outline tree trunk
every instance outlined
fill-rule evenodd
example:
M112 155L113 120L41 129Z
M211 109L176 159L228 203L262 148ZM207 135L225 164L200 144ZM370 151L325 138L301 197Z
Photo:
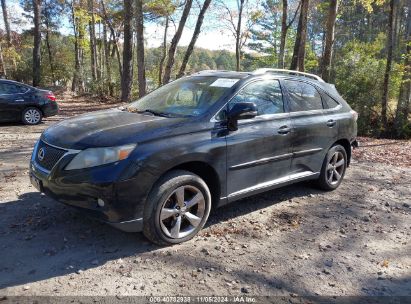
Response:
M144 27L143 4L143 0L136 0L136 32L137 54L137 65L139 96L141 99L146 93L146 85L145 64L145 59L144 36Z
M130 100L131 94L133 75L133 68L132 64L133 50L132 42L133 38L132 25L131 23L133 18L133 1L128 0L124 0L124 34L123 57L123 69L121 85L122 92L121 93L121 101L127 102Z
M329 0L329 9L326 28L325 46L324 50L324 54L322 59L321 72L322 77L324 81L329 82L330 78L331 67L332 55L332 51L334 42L335 30L335 25L338 8L338 0Z
M44 9L45 21L46 30L46 34L45 39L48 53L50 68L52 76L52 81L54 86L55 85L56 79L55 75L55 71L53 59L52 50L50 40L50 25L49 20L50 17L48 9L50 9L46 6Z
M171 77L171 73L174 63L175 59L175 55L178 43L180 39L191 8L193 0L187 0L176 32L171 42L170 47L168 52L168 56L166 65L163 80L163 84L165 84L169 82Z
M394 22L397 9L397 4L398 0L390 0L390 7L389 22L387 32L387 53L386 68L384 77L383 90L381 105L381 118L383 127L385 133L387 130L388 120L387 115L387 111L389 99L389 88L391 72L393 52L394 44L393 46L394 36Z
M0 78L7 78L7 71L4 60L2 48L1 41L0 44L0 64L2 68L2 75L1 73Z
M199 14L196 24L194 32L189 45L185 53L182 64L178 73L177 78L179 78L183 76L188 62L191 55L194 49L194 47L200 33L205 14L212 0L205 0Z
M396 113L395 117L394 126L397 136L399 137L403 136L403 128L408 121L409 111L411 103L411 15L408 14L405 34L406 52L404 63L404 73L402 79L400 91ZM408 12L411 12L411 3L409 0L408 5Z
M95 82L98 78L97 61L97 55L96 38L95 27L94 6L94 0L88 0L88 10L91 17L91 19L89 23L90 45L90 53L92 78Z
M307 33L307 24L308 14L309 0L301 0L301 11L297 31L296 41L295 42L293 55L290 69L300 71L304 71L305 48Z
M159 65L159 70L158 81L160 87L162 83L162 78L164 62L165 62L167 54L167 36L169 24L169 17L167 14L165 21L164 34L163 39L163 43L162 56Z
M75 69L73 74L72 87L72 91L75 92L79 89L81 81L80 68L80 56L78 30L76 24L75 13L74 4L74 0L71 3L71 15L73 28L74 36L75 59Z
M41 23L41 0L33 0L34 17L33 21L34 25L34 37L33 60L33 86L35 87L39 86L41 79L41 31L40 27Z
M287 28L288 8L288 0L283 0L282 13L281 33L280 42L280 49L278 61L278 67L282 69L284 68L285 52L285 47L287 32L288 28Z
M113 53L112 57L114 57L115 54L117 57L117 59L120 77L122 78L122 65L120 53L118 45L118 39L116 38L116 34L114 28L109 19L107 13L104 0L102 0L101 3L104 16L106 23L110 30L111 35L113 40Z
M110 52L109 42L108 44L107 40L108 38L107 31L107 26L105 22L103 24L103 40L104 56L106 69L105 71L106 73L105 80L108 86L109 97L110 96L114 96L114 92L111 74Z
M8 48L9 47L13 44L12 43L11 34L9 21L7 8L6 1L7 0L1 0L1 4L3 13L3 18L6 32L6 36Z
M287 34L289 29L294 22L301 6L301 2L298 6L295 12L293 18L289 21L291 22L287 23L288 15L288 0L283 0L282 15L281 31L280 42L280 51L278 57L278 67L282 69L285 67L285 47Z
M238 2L238 7L239 11L238 16L238 21L236 31L236 70L240 72L241 66L240 67L241 62L241 30L242 20L242 16L244 5L245 0L236 0L240 2Z

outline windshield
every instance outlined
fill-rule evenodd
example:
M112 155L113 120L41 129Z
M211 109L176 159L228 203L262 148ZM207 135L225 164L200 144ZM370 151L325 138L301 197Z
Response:
M147 112L155 115L171 117L198 116L203 114L222 97L223 94L236 83L240 79L233 79L204 76L196 76L177 80L162 87L156 90L135 102L132 103L127 109L128 111L142 113Z

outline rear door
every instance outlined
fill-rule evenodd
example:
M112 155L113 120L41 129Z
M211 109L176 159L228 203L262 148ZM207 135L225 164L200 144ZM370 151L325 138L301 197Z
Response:
M238 198L282 182L287 180L291 162L291 153L290 124L289 113L285 113L284 100L279 81L274 79L269 80L259 80L246 85L230 102L227 107L231 108L236 102L254 102L258 109L258 116L252 119L240 120L238 124L238 130L230 132L226 137L227 141L227 186L229 200Z
M331 118L324 109L321 92L314 85L307 82L296 80L286 79L281 82L286 89L291 121L293 130L292 135L292 148L293 158L291 164L291 174L304 174L309 175L320 171L324 158L329 148L335 140L338 130L338 121Z
M10 82L0 82L0 119L4 121L20 120L22 112L30 102L30 100L27 100L26 94L29 90L29 88L25 86Z

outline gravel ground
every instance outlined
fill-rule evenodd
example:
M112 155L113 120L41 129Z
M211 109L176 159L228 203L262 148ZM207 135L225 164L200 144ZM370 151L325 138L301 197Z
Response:
M368 157L365 152L358 153L341 187L333 192L320 192L305 182L245 199L216 211L210 218L207 226L195 240L177 246L161 248L151 244L140 234L127 234L83 216L75 211L40 194L28 182L28 164L33 144L47 126L67 116L111 106L95 103L89 104L64 96L61 115L48 119L40 126L30 127L14 124L0 125L0 296L27 295L75 295L79 296L98 295L264 295L295 296L384 295L411 296L411 167L384 163L384 157ZM407 148L403 157L410 159L411 152Z

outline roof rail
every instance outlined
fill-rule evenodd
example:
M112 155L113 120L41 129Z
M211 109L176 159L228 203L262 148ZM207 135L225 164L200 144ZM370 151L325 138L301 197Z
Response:
M298 71L282 69L264 68L263 68L255 70L252 74L255 75L261 75L267 73L275 73L292 75L301 76L314 79L320 82L326 83L325 82L321 77L320 77L314 74L307 73Z
M208 73L221 72L231 72L233 71L225 70L214 70L211 69L207 70L202 70L195 73L196 74Z

